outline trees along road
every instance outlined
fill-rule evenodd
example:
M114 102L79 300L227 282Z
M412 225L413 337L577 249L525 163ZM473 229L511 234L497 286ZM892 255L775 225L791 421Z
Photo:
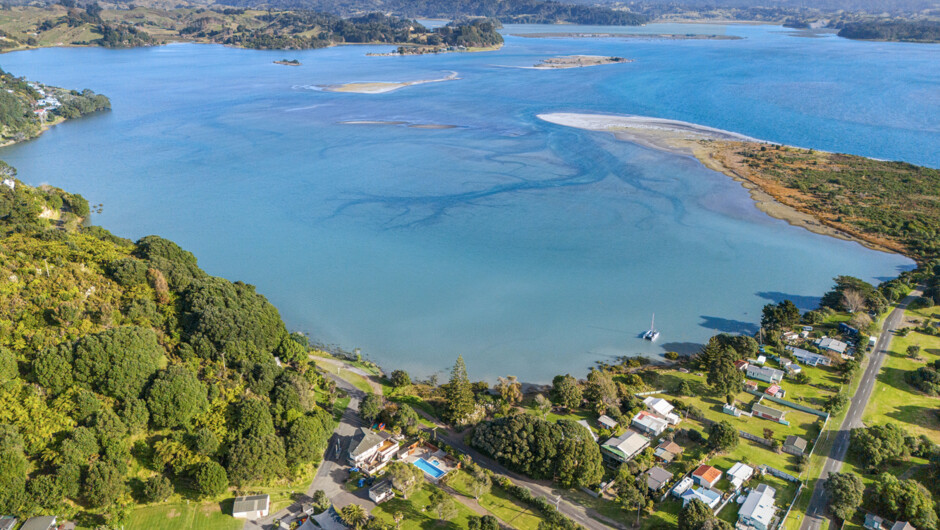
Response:
M829 474L840 471L849 446L851 428L862 427L861 419L872 393L874 384L883 362L885 354L889 349L893 335L903 322L904 310L913 300L922 295L920 288L915 288L890 314L884 322L882 332L874 348L858 389L851 399L849 410L831 447L829 455L825 459L820 477L815 486L806 515L799 530L819 530L830 517L827 512L828 496L825 490L825 481ZM831 527L838 528L837 524L833 519Z
M311 500L315 491L322 490L333 503L337 510L346 505L356 502L368 511L376 506L366 495L367 489L361 489L362 497L344 489L344 485L349 476L348 466L346 462L344 449L347 445L347 440L352 437L363 424L357 413L359 401L366 395L351 384L331 373L325 374L335 381L338 387L345 391L351 398L329 442L323 461L318 468L315 477L306 492L306 498L302 497L290 506L266 517L245 522L244 530L259 530L270 527L276 519L294 518L301 514L303 503Z
M366 495L359 496L345 490L343 486L349 474L342 450L346 445L346 441L363 425L357 414L358 404L365 394L338 375L327 370L326 375L335 381L337 385L352 397L329 443L325 456L306 494L310 498L316 490L323 490L337 509L351 503L361 504L368 512L375 506ZM422 410L415 408L416 412L436 426L435 435L455 448L467 454L480 466L507 477L515 484L526 487L536 496L540 495L557 505L559 512L589 530L607 530L611 528L627 528L623 524L605 517L587 508L570 503L560 498L549 482L535 481L512 472L468 446L463 440L463 435L448 428ZM302 500L286 508L259 520L246 522L245 529L258 530L270 524L275 520L300 514ZM335 368L340 368L360 375L367 379L377 394L382 395L381 385L372 380L371 376L358 368L338 360L317 358ZM603 519L606 524L595 518Z

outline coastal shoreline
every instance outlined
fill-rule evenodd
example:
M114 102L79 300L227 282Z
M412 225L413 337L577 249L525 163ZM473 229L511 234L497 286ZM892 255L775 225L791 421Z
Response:
M554 124L593 131L609 132L618 139L652 149L683 156L692 156L708 169L722 173L738 182L747 190L759 210L772 217L817 234L859 243L870 249L883 252L904 254L904 249L869 235L847 230L839 226L834 226L826 219L791 202L783 192L783 188L760 178L742 164L733 159L742 145L757 143L772 145L776 144L733 132L681 121L634 115L612 115L569 113L547 113L536 115L539 119Z
M59 116L53 121L42 124L38 133L34 136L20 140L10 140L6 142L0 143L0 148L11 146L20 143L36 139L53 127L67 121L66 118Z

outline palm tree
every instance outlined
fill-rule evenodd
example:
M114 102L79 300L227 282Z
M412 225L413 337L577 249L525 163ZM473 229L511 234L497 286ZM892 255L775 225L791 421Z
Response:
M345 524L354 528L359 528L367 521L367 514L364 508L357 504L350 504L340 509L340 517Z

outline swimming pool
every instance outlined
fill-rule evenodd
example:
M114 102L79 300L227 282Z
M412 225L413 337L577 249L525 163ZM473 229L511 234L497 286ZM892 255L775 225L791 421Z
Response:
M412 463L417 467L426 473L434 479L438 479L447 473L422 458L418 458Z

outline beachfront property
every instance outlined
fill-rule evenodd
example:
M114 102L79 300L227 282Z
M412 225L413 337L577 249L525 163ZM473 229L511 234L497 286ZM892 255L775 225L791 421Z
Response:
M601 415L597 420L599 425L603 428L608 430L612 430L618 426L618 422L606 415Z
M671 491L671 494L675 497L681 499L682 494L689 490L693 485L693 480L689 477L685 477L676 484Z
M11 178L5 178L7 179L3 179L2 184L12 190L15 190L16 184L15 180Z
M844 342L827 337L823 337L815 342L816 346L821 350L828 351L839 354L840 356L845 355L848 345Z
M637 478L637 482L641 482L645 479L646 486L651 490L655 492L659 491L673 479L674 474L667 471L661 467L656 466L651 468Z
M347 458L350 465L360 469L363 473L372 474L382 469L398 453L399 445L390 434L365 428L361 428L350 441Z
M783 380L784 374L781 370L761 366L749 365L746 370L746 374L748 378L755 379L769 383L777 383Z
M722 472L716 468L709 465L700 465L692 474L693 483L709 488L713 488L716 483L722 478Z
M236 497L233 504L232 512L232 516L236 518L249 519L255 519L269 515L270 501L270 496L266 494L259 495Z
M787 392L777 384L772 384L765 390L765 394L775 397L779 398L783 398Z
M370 488L368 493L369 497L375 504L380 504L395 497L395 494L392 488L391 480L386 479L376 483Z
M787 412L776 409L763 405L761 403L757 403L752 406L752 416L758 417L780 423L786 423L785 416Z
M39 516L27 519L20 528L20 530L51 530L56 528L57 522L57 516Z
M638 454L650 445L650 439L635 431L629 429L620 436L610 438L601 446L602 452L602 456L610 463L617 465L630 461Z
M684 507L693 500L698 499L707 505L710 509L714 510L720 502L721 498L721 495L709 489L700 487L687 490L680 496Z
M654 451L654 457L657 461L665 463L670 463L683 452L683 448L672 440L665 440L659 444Z
M661 435L669 425L667 421L652 414L646 411L641 411L632 419L631 426L642 432L657 436Z
M807 440L795 435L789 435L786 439L782 447L783 451L796 456L802 456L805 452L808 444Z
M455 469L459 469L460 465L442 450L435 446L428 443L416 443L409 447L401 458L404 462L409 463L417 467L423 471L427 479L436 484L443 477Z
M777 491L772 487L766 484L761 484L749 493L739 511L737 528L743 530L753 529L754 530L769 530L775 512L774 499Z
M648 411L666 420L671 425L677 425L681 420L677 414L673 413L674 408L666 399L650 397L644 398L644 404L647 408Z
M727 478L729 479L735 490L736 490L742 487L744 483L751 479L754 473L754 469L751 467L741 462L736 462L729 470L726 474Z
M831 359L827 356L814 353L807 350L790 346L786 346L785 348L797 361L809 366L814 367L819 365L830 366L831 364Z

